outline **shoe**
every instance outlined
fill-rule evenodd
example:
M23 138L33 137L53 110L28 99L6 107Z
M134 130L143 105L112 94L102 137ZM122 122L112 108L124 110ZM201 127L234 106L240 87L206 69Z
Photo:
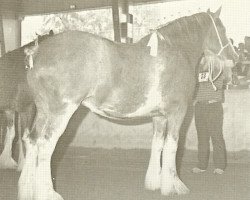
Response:
M217 168L216 168L213 173L216 174L222 175L224 172L224 170Z
M206 171L206 170L201 169L197 167L196 167L192 169L192 172L198 174L198 173L202 173Z

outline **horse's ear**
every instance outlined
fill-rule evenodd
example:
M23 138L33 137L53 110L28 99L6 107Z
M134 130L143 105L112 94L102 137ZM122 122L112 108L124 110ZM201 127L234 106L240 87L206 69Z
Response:
M222 6L214 13L214 18L217 19L215 18L219 18L221 12Z
M210 8L208 8L207 13L210 14L211 14Z

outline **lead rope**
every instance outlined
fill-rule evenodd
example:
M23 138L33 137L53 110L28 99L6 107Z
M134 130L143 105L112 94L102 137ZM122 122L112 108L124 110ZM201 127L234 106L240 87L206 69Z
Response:
M214 90L217 91L217 87L215 86L214 81L216 81L219 77L221 74L223 70L223 66L221 62L220 63L219 65L220 69L219 73L214 77L216 78L211 77L213 76L214 65L215 66L214 60L210 60L209 63L209 69L208 67L209 74L209 78L208 76L210 83L211 83Z
M214 83L221 74L223 70L223 67L221 61L220 64L220 70L216 77L214 79L212 78L214 66L215 65L214 61L210 61L209 64L209 80L211 83L214 90L217 91L217 88ZM217 28L215 22L213 18L210 14L208 14L211 20L215 30L217 37L218 38L221 49L220 50L217 54L218 57L221 53L222 53L224 49L228 47L231 43L228 39L228 43L224 46L223 45Z

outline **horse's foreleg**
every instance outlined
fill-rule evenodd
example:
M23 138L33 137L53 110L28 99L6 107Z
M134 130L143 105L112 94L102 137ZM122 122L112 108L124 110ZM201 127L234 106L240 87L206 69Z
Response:
M9 169L16 169L17 165L16 161L12 158L12 147L13 141L15 137L14 119L14 112L10 111L5 111L7 118L7 130L5 139L4 144L4 148L1 155L0 156L0 168Z
M179 178L176 169L176 154L178 145L179 133L180 128L184 117L186 109L176 109L176 111L168 115L168 132L164 142L162 157L162 164L161 185L161 193L164 195L181 194L185 194L189 192L189 190Z
M55 114L47 112L44 115L44 112L37 112L37 116L35 122L35 127L30 134L25 138L26 146L26 158L22 172L19 181L18 200L63 200L63 198L57 193L54 190L51 177L51 157L52 155L58 140L64 131L73 112L77 109L77 105L70 105L66 108L59 112L62 114Z
M162 117L154 117L153 120L153 129L154 133L152 143L151 151L151 155L148 168L145 179L145 185L146 189L153 190L159 189L160 188L161 180L161 168L160 164L161 154L163 146L164 140L164 133L166 129L166 119Z
M20 171L22 171L25 160L23 145L22 134L22 130L20 122L20 121L19 119L18 126L18 145L19 149L18 164L17 170ZM25 134L29 135L29 131L27 127L24 131L24 132L28 132Z

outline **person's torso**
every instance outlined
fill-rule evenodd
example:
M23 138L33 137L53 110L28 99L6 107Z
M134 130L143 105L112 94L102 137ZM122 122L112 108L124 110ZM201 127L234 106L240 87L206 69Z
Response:
M223 79L223 75L221 74L214 82L215 87L216 85L216 90L213 88L212 83L208 80L209 81L198 82L196 90L196 94L195 101L198 102L224 102L224 88Z

